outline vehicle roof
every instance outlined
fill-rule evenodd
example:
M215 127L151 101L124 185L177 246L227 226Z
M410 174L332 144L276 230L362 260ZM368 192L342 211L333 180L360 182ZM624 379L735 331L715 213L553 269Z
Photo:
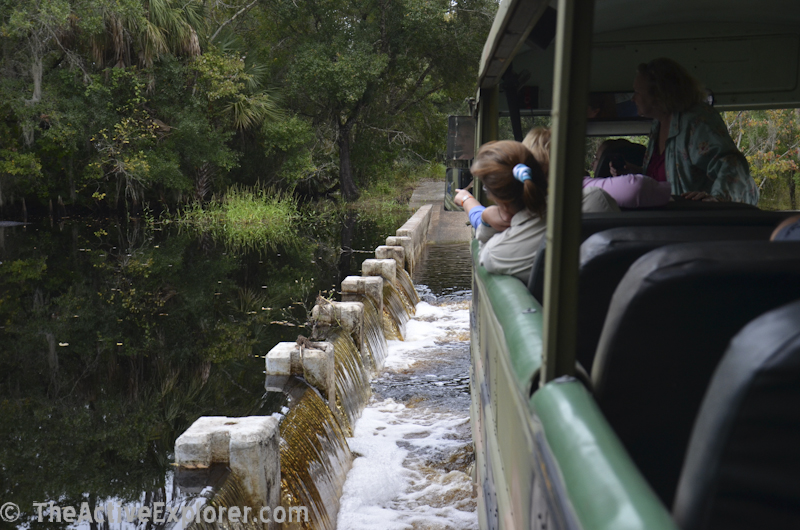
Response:
M800 57L800 2L794 0L596 0L590 92L630 92L636 66L657 57L671 57L686 67L714 94L717 108L738 109L800 107L800 84L798 80ZM485 88L498 84L513 58L514 71L529 76L524 85L538 87L540 109L549 109L552 98L552 81L555 44L551 42L544 50L535 43L537 34L546 35L552 32L546 13L558 4L531 0L503 0L484 50L480 67L479 86Z

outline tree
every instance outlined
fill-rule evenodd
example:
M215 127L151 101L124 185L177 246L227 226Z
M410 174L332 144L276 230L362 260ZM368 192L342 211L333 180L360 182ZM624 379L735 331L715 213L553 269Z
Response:
M348 201L358 196L360 186L400 164L432 159L444 149L444 117L472 92L480 51L497 5L490 0L261 0L51 0L0 1L0 92L4 97L0 112L0 207L21 197L38 200L39 207L64 200L75 205L131 207L154 201L171 206L191 198L201 200L233 183L252 185L259 181L312 198L339 188Z
M266 5L272 24L273 45L269 52L278 66L277 76L283 81L289 104L301 114L309 116L317 126L330 131L338 148L339 180L343 196L348 200L358 198L359 190L353 174L352 159L353 143L359 130L372 127L389 136L407 134L401 127L408 124L410 114L424 112L437 95L447 94L450 100L470 95L481 48L491 23L494 5L486 0L350 0L316 0L300 3L289 0L270 0Z
M797 209L796 191L799 177L798 166L800 159L800 109L778 109L774 110L729 112L724 114L732 137L749 162L751 174L755 180L761 193L759 205L763 207Z

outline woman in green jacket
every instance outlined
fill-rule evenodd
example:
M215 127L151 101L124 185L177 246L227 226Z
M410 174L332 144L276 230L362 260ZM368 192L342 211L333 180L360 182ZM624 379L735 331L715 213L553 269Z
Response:
M706 96L699 83L681 66L669 58L660 58L638 66L635 79L633 100L640 116L654 119L642 172L658 181L669 181L673 194L695 200L741 202L756 205L759 197L758 189L750 174L747 160L734 143L720 114L705 102Z

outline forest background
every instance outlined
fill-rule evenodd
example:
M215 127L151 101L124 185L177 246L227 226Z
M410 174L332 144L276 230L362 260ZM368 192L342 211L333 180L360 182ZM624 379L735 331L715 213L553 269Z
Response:
M316 198L337 194L352 202L365 188L393 195L408 177L442 173L436 161L446 146L446 115L467 113L465 99L473 95L478 59L497 6L492 0L311 0L0 0L0 215L18 214L30 207L138 211L144 206L158 212L185 204L198 204L255 186L273 197ZM762 196L761 208L797 209L796 190L800 157L800 114L793 110L725 113L731 134L747 157Z
M492 0L88 0L0 0L0 203L0 208L19 209L25 199L30 204L135 211L145 205L157 211L194 201L202 202L231 188L252 187L314 198L339 192L348 202L357 198L363 188L390 181L393 177L429 171L446 142L446 115L466 112L465 98L473 96L478 60L497 6Z

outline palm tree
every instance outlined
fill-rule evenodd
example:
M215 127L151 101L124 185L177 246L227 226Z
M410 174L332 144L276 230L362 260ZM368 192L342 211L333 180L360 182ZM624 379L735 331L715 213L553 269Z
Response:
M102 68L108 65L119 67L131 66L135 64L141 67L150 67L162 56L169 53L180 56L195 57L201 54L200 35L205 33L205 20L202 0L145 0L141 12L132 12L128 10L106 10L102 15L104 22L104 31L94 36L91 43L93 58L97 67Z

